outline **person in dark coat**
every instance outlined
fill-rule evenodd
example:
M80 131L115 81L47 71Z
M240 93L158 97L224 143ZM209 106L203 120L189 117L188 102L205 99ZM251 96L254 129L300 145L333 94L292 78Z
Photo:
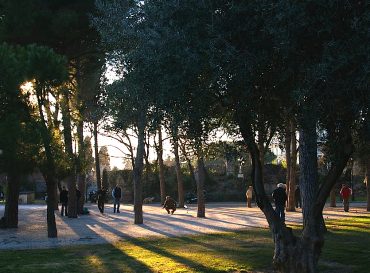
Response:
M302 204L300 190L299 186L297 184L295 191L295 207L297 208L299 208L297 207L302 208Z
M169 196L166 196L165 202L164 203L163 208L165 208L169 215L170 213L173 214L176 210L176 208L177 204L175 200Z
M104 213L104 205L106 197L106 189L104 188L97 190L97 198L98 208L101 213Z
M117 184L116 186L113 190L112 192L112 196L114 200L114 213L120 213L120 201L122 196L122 192L120 187Z
M65 187L64 185L60 194L61 211L61 216L67 216L68 210L68 192Z
M273 191L272 196L274 200L275 204L275 210L278 215L283 222L285 222L285 206L287 199L287 195L285 190L285 186L283 183L279 183L277 186L277 188Z

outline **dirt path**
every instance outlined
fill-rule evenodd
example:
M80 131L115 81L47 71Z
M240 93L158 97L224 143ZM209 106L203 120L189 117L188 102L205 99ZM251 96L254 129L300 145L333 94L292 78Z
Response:
M61 217L57 211L56 215L58 238L53 239L47 238L46 219L46 205L21 205L19 209L19 229L0 230L0 250L11 249L49 248L69 245L86 244L111 243L125 237L142 237L155 236L168 237L191 234L197 234L230 231L258 227L268 227L264 216L258 208L247 209L244 203L209 203L206 209L206 218L196 218L197 205L190 205L188 209L178 209L174 215L168 215L158 204L144 205L144 225L133 225L133 205L122 205L120 214L113 214L112 205L107 205L103 215L98 212L96 205L88 205L91 214L81 216L76 219ZM363 214L370 215L366 212L363 204L357 204L356 207L352 207L350 212L344 213L342 207L325 209L324 214L325 219L356 216ZM287 223L301 223L301 212L287 212ZM3 215L4 206L0 206L0 215Z

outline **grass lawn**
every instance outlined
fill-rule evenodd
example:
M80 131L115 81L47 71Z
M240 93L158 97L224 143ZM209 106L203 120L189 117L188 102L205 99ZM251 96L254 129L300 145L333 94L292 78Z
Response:
M29 273L35 272L39 273L46 272L60 273L73 272L105 272L109 273L124 272L248 272L271 272L271 258L273 254L273 245L269 231L261 229L250 230L219 234L191 236L166 239L126 239L114 245L90 245L43 250L5 251L0 251L0 272ZM326 237L326 242L320 262L320 272L355 272L370 272L370 216L328 222L329 232Z

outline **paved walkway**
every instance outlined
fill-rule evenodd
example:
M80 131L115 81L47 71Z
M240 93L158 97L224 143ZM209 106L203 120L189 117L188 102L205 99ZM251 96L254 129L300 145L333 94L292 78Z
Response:
M21 249L50 248L62 246L84 244L113 243L125 237L142 237L155 236L168 237L181 235L210 233L246 229L254 227L268 227L264 216L258 208L247 209L244 203L211 203L206 205L206 218L196 218L197 209L196 205L190 205L188 209L178 209L174 215L170 215L157 204L143 205L144 225L135 225L133 221L134 217L132 205L121 205L121 214L113 214L112 205L106 205L106 210L103 215L99 213L95 204L87 206L90 211L90 215L83 215L76 219L62 217L57 211L56 218L58 233L58 238L47 238L46 217L46 205L19 205L19 229L0 229L0 250L11 249ZM363 204L358 204L348 213L344 213L342 207L325 209L324 214L325 219L344 217L349 217L361 214L367 214ZM288 212L287 217L287 223L301 223L301 212ZM4 206L0 205L0 215L4 214Z

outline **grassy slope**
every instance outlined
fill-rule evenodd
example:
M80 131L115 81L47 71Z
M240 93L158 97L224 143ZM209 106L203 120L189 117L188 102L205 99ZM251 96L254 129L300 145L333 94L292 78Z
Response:
M219 234L183 237L167 239L128 239L114 245L92 245L45 250L5 251L0 252L0 272L18 272L36 273L51 272L59 273L66 272L105 272L109 273L118 272L236 272L263 271L271 268L271 258L273 254L273 245L269 231L260 229L254 229L245 231ZM370 272L370 217L360 217L328 222L329 231L320 264L320 272L348 272L361 273Z

